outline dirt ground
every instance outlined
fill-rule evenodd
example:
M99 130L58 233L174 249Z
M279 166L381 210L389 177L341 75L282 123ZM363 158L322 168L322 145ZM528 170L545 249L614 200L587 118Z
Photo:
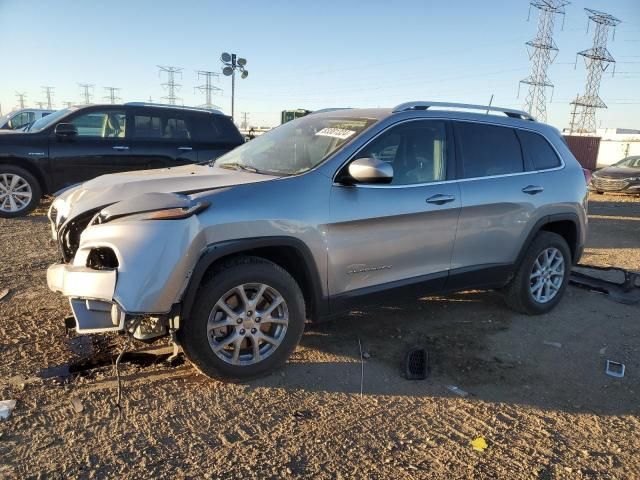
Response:
M6 287L10 293L0 301L0 399L18 400L10 419L0 422L0 478L395 478L617 478L640 479L640 305L617 304L607 296L571 286L561 304L552 313L535 318L509 312L496 292L474 292L421 299L417 304L384 307L308 328L297 351L284 369L257 381L239 385L215 382L197 374L190 365L151 364L142 356L126 358L122 366L123 410L115 408L116 384L112 359L121 349L125 338L115 335L76 336L66 333L62 320L69 313L66 302L46 288L45 270L56 257L43 207L25 219L0 220L0 296ZM613 265L640 271L640 198L593 195L590 207L590 235L583 263ZM429 346L432 371L427 381L408 381L401 376L401 358L408 347L418 344ZM626 376L620 380L604 374L606 358L626 363ZM489 447L476 452L470 443L481 436ZM464 398L449 391L451 384L470 394ZM359 340L367 358L361 364ZM72 398L83 411L73 409Z

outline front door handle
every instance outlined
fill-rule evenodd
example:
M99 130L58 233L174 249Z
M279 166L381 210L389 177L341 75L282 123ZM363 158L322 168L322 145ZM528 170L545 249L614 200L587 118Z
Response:
M437 194L426 199L426 202L432 204L440 205L451 202L455 200L455 197L451 195Z
M113 146L113 149L119 151L124 151L129 150L129 146Z
M192 147L190 146L182 146L177 148L179 149L177 150L184 151L192 151Z
M542 192L545 189L541 186L533 185L528 185L522 189L522 192L526 193L530 195L534 195Z

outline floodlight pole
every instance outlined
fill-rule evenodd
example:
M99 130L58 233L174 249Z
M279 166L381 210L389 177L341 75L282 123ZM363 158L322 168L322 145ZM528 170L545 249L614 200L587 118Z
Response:
M247 61L243 58L238 58L236 54L222 53L221 60L224 66L223 69L224 76L232 76L231 109L231 114L232 120L235 120L235 74L237 70L242 72L241 78L247 78L248 72L245 68Z
M231 107L231 111L232 121L234 121L234 110L235 88L235 80L236 64L236 60L237 56L235 53L230 55L232 56L232 62L231 60L233 70L232 77L232 90Z

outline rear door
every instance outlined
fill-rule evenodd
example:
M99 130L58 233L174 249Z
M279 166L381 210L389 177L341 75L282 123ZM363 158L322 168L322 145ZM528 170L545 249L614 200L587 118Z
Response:
M472 122L455 121L456 149L460 172L461 210L453 253L450 285L453 289L458 286L464 287L490 282L487 273L495 274L498 283L502 280L501 276L516 259L536 213L539 203L536 198L540 192L537 180L526 167L520 143L515 129L505 126ZM474 272L487 271L481 275L474 275ZM457 286L456 281L462 282Z
M52 133L50 137L49 150L54 182L57 188L88 180L104 174L112 173L118 170L116 165L120 163L130 163L130 147L127 137L127 123L125 110L121 108L96 108L88 111L84 109L80 111L75 115L65 119L65 123L71 123L75 125L78 131L77 136L69 138L61 138Z
M453 154L448 146L449 128L445 121L437 120L408 121L391 128L380 135L361 150L353 159L368 157L390 162L394 169L393 182L388 185L348 185L334 184L332 189L328 246L329 250L329 290L332 296L332 307L340 311L341 298L349 305L359 296L365 304L379 291L399 287L408 294L416 293L411 287L439 290L444 285L449 268L460 208L459 186L453 179Z
M197 149L198 162L213 160L244 143L244 139L230 118L219 114L207 113L193 113L192 116L196 142L193 147Z

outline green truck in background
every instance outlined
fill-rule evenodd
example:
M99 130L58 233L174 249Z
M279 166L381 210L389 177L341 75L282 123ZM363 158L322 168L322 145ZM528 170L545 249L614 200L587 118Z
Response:
M300 109L296 109L294 110L283 110L281 113L281 125L289 121L308 115L312 110Z

